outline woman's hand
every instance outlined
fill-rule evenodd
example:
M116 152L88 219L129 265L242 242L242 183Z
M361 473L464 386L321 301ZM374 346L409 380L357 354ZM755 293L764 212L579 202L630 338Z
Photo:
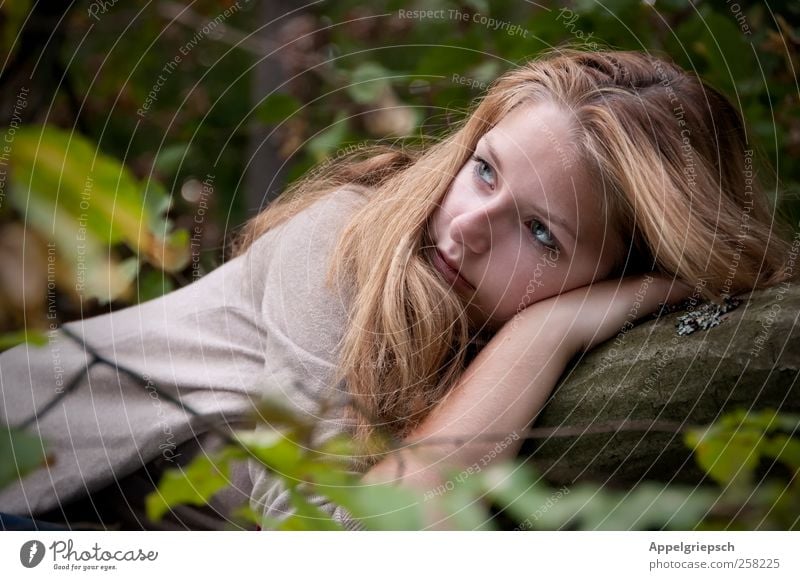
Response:
M615 280L606 280L574 289L530 305L507 324L540 324L548 334L553 333L560 338L562 347L573 354L590 350L599 344L611 338L622 330L630 330L636 320L655 312L662 303L673 304L683 301L692 295L692 287L654 272Z
M491 458L492 462L515 458L522 443L522 437L513 437L498 450L496 434L517 434L528 427L546 402L572 356L610 338L625 325L656 310L659 302L671 303L689 296L690 287L653 275L599 282L532 304L503 325L465 370L455 386L405 440L409 445L436 438L458 442L450 445L432 445L422 449L423 454L400 457L401 451L392 452L363 476L366 483L397 483L399 465L403 465L402 484L427 493L446 484L440 471L442 466L465 469ZM432 525L441 525L441 515L432 509L425 511ZM490 434L486 441L480 437Z

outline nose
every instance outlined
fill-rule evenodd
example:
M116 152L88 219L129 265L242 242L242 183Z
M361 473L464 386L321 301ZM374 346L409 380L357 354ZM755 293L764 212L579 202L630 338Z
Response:
M452 233L453 238L468 248L473 254L481 254L489 251L493 241L500 235L499 218L502 212L503 200L499 197L495 197L486 203L479 203L454 218L451 223Z

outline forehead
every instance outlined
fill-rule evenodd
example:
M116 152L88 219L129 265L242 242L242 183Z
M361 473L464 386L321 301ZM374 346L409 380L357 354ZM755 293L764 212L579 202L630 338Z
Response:
M573 137L574 121L568 112L551 102L523 103L514 108L483 136L478 145L478 151L486 152L490 143L498 158L494 160L502 181L509 185L522 204L527 200L576 223L579 211L597 212L600 206L583 162L579 159Z
M498 122L483 138L491 142L498 153L502 150L503 158L502 163L508 159L509 163L503 163L504 170L509 173L509 178L518 175L526 175L546 172L553 175L573 174L577 168L578 162L574 144L571 135L573 128L572 121L567 112L549 101L542 103L524 103L517 106Z

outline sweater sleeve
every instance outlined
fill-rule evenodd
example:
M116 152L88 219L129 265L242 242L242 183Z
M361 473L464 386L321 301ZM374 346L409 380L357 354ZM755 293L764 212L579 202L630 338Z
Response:
M347 188L339 190L317 202L257 240L246 253L256 257L268 245L273 256L265 271L252 271L252 288L264 288L261 300L262 323L266 329L265 342L265 364L262 376L263 392L289 400L300 414L310 417L316 424L314 445L349 428L342 418L343 387L333 384L337 356L348 320L348 305L352 297L349 288L337 284L326 288L325 278L335 244L348 220L365 200L359 191ZM292 513L288 491L282 481L271 474L259 462L251 461L249 466L253 489L250 504L257 513L271 520L282 520ZM362 525L342 508L322 497L316 496L309 499L348 530L363 529ZM320 405L323 399L333 403L324 417L320 413Z
M49 330L47 344L40 347L23 344L0 354L0 422L13 426L24 426L43 440L52 462L0 491L0 510L20 515L35 515L50 511L114 484L158 458L174 465L182 443L197 439L199 443L211 424L223 427L246 420L258 395L252 378L263 368L262 352L258 347L259 327L240 296L241 260L232 260L190 285L153 300L96 317L71 322ZM92 362L95 351L111 364ZM132 370L133 376L120 368Z
M210 426L237 429L247 425L258 397L283 388L285 397L318 421L320 437L329 436L348 428L335 413L317 418L319 402L342 392L330 384L341 337L347 321L348 289L323 287L328 256L342 226L364 199L358 190L344 189L326 197L258 239L248 251L187 286L159 298L99 316L65 324L66 329L113 364L94 364L86 371L93 358L81 345L55 326L48 334L48 343L42 347L21 345L0 354L0 422L17 427L38 414L29 428L44 440L53 462L0 491L0 511L27 516L43 514L120 482L155 460L175 465L184 443L196 441L203 450ZM220 514L248 499L252 507L270 518L287 514L289 509L288 494L261 466L249 461L240 480L232 481ZM337 505L320 505L349 528L356 526ZM138 379L120 370L121 366L134 372ZM74 391L64 391L75 380Z

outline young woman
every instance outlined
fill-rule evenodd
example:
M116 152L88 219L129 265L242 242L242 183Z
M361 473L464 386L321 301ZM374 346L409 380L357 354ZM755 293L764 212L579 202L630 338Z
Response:
M470 466L495 445L480 434L519 432L535 418L570 359L615 335L633 313L639 318L695 293L709 300L783 282L789 230L775 221L768 199L754 177L743 121L725 97L667 60L640 53L555 50L501 76L461 126L433 146L417 152L379 148L325 166L298 183L245 227L235 246L235 258L198 282L151 302L100 317L63 325L67 332L42 349L19 347L0 356L4 417L11 425L33 416L42 436L55 442L57 462L0 494L0 510L19 515L41 515L104 487L130 503L125 483L134 475L152 480L153 463L177 461L184 449L207 450L206 427L212 421L241 427L257 399L281 393L320 423L319 439L346 429L362 442L364 453L352 461L367 483L393 481L422 490L438 486L442 467ZM260 514L279 519L291 510L285 488L253 461L235 474L229 491L212 506L219 516L244 496ZM73 389L39 418L36 412L55 398L53 353L57 351L62 383ZM127 373L128 369L163 387L185 409L161 400ZM343 510L320 496L319 505L349 529L360 526ZM376 432L388 433L407 446L388 450L371 445ZM95 364L82 375L88 353L117 365ZM496 454L495 461L514 456L521 439ZM454 443L411 447L430 438ZM430 526L448 527L430 512Z

